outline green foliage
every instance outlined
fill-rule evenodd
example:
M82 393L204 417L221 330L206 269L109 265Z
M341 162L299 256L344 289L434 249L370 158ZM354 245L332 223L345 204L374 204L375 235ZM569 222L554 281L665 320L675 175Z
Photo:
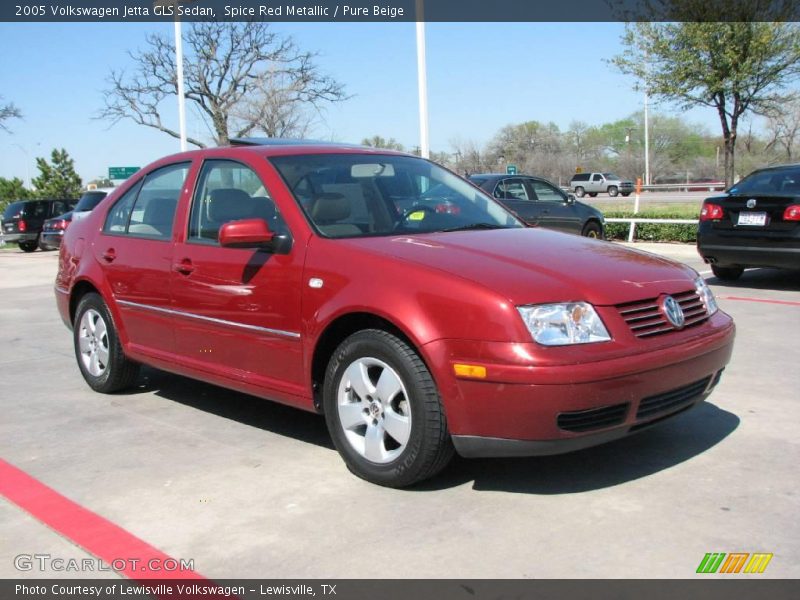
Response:
M32 184L36 190L35 195L40 198L77 199L80 195L82 182L74 168L74 161L69 156L65 149L54 149L51 154L51 162L49 163L43 158L36 157L37 166L40 172L39 177L33 179Z
M659 99L674 103L684 109L700 106L712 107L719 115L725 150L725 177L728 184L733 183L735 150L739 120L746 113L762 113L773 109L785 100L784 88L800 75L800 27L794 22L760 22L758 1L728 1L737 16L737 22L703 22L708 16L708 7L698 1L680 0L674 3L679 22L639 22L627 26L622 41L626 50L611 61L623 72L633 75L649 93Z
M369 138L364 138L361 142L362 146L401 151L405 151L404 146L393 138L386 139L379 135L375 135Z
M0 214L4 210L7 205L16 200L23 200L31 197L31 192L24 187L24 182L18 178L7 179L0 177Z
M696 242L697 224L671 224L649 223L638 223L636 226L635 239L639 241L660 242ZM604 212L604 218L643 218L666 219L699 219L699 214L695 208L690 211L682 210L669 209L656 211L646 211L635 214L631 211L610 211ZM605 223L605 230L606 239L613 240L627 241L630 227L629 223Z

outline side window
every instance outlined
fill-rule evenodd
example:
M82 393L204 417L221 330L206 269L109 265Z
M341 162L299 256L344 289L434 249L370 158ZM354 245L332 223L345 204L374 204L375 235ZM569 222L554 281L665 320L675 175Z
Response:
M122 234L126 233L128 224L132 210L138 191L141 186L141 180L124 194L121 198L117 200L108 213L103 229L104 233L118 234Z
M598 182L602 181L602 175L600 174L597 174L593 175L592 179L594 182Z
M116 202L108 214L104 228L105 232L162 240L170 240L178 200L190 166L189 162L160 168L146 175L143 182L130 190Z
M522 180L518 179L506 179L497 185L494 194L496 198L516 200L528 200L529 198Z
M188 240L195 243L218 244L219 229L224 224L231 221L261 218L266 222L270 230L280 234L289 232L275 204L261 180L252 169L240 163L226 160L209 160L204 162L199 177L192 203L189 225Z
M536 180L527 180L539 201L546 202L563 202L567 199L561 192L549 184Z

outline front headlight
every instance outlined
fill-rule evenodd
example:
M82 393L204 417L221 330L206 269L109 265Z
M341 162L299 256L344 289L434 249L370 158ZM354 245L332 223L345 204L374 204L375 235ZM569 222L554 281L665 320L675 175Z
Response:
M698 277L694 282L697 293L706 307L707 312L709 316L713 315L718 309L714 296L712 292L702 277Z
M607 341L611 339L602 321L595 311L593 305L583 302L524 306L516 307L535 341L540 344L550 346L581 344Z

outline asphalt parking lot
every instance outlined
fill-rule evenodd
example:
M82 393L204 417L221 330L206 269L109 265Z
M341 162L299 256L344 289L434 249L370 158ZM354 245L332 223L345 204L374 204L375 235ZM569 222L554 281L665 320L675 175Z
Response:
M640 435L574 454L531 459L456 460L440 477L417 488L398 492L368 484L349 474L333 448L321 417L147 368L135 392L108 396L93 393L84 383L75 364L70 335L57 314L52 287L58 253L0 251L0 369L2 384L0 458L72 501L170 557L194 560L194 570L208 578L691 578L707 552L762 552L775 554L761 578L800 578L799 412L797 379L797 340L800 336L800 273L755 269L734 284L722 284L707 271L692 246L635 244L694 266L708 278L722 308L736 319L738 331L733 359L710 401ZM33 569L22 573L14 565L19 554L45 554L66 559L90 555L51 529L51 519L66 518L63 514L32 515L4 498L0 504L0 577L86 577L87 573Z

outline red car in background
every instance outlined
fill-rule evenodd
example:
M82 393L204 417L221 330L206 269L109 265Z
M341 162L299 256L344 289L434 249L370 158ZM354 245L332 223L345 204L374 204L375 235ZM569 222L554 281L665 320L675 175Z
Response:
M435 163L397 152L322 143L264 143L244 141L230 147L198 150L164 158L141 170L81 221L71 224L62 243L56 286L57 304L64 322L72 329L77 365L90 388L107 394L133 385L140 363L324 414L334 444L353 473L377 484L395 487L412 485L441 471L456 451L464 456L517 456L567 452L619 438L690 408L709 396L730 358L734 335L732 318L720 311L703 279L690 267L605 242L526 226L490 196Z

